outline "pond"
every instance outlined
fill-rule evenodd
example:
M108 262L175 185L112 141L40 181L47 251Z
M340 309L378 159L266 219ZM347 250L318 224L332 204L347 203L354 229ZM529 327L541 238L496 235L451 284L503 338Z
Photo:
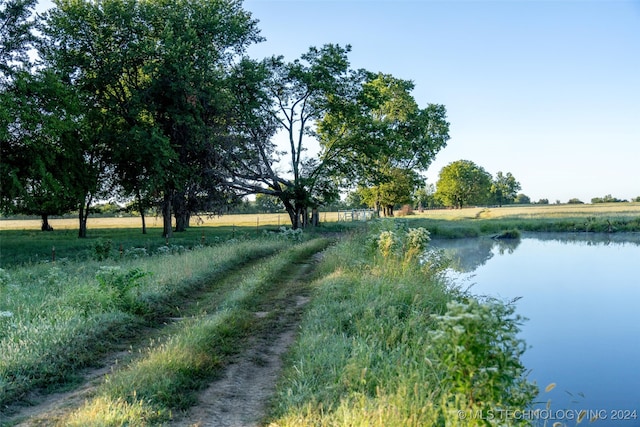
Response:
M587 417L598 415L600 419L593 426L640 426L640 234L617 235L549 234L526 234L521 239L499 241L487 238L432 241L432 247L443 249L453 260L451 275L462 288L469 286L472 294L493 296L508 301L517 299L517 312L529 319L522 327L521 335L529 347L521 360L530 371L529 378L537 383L541 390L539 408L544 408L551 399L550 411L543 411L549 426L558 421L573 426L580 410L587 409ZM545 394L544 389L549 383L556 383L556 387Z

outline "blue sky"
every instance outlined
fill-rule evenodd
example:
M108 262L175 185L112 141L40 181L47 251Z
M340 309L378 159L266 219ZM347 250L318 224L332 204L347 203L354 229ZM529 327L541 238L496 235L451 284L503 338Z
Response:
M577 197L586 202L595 197L610 194L619 198L640 197L640 1L471 1L391 1L245 0L244 7L257 19L266 41L249 49L250 55L257 58L279 54L292 61L312 46L335 43L352 45L351 62L353 67L388 73L415 82L414 96L421 106L431 103L442 103L447 107L451 138L447 147L439 153L427 174L428 182L436 183L439 170L452 161L463 159L472 160L494 175L497 171L512 172L522 185L522 191L533 199L548 198L551 203ZM41 0L41 7L50 2Z

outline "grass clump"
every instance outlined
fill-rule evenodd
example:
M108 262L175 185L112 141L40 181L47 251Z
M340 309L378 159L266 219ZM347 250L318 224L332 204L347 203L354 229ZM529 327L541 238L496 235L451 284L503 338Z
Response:
M428 232L404 226L404 222L380 222L373 226L369 236L358 235L328 250L321 267L327 276L316 282L316 294L303 321L300 337L291 351L273 403L270 421L272 426L392 425L403 426L486 425L484 418L459 417L460 412L478 414L489 411L525 409L535 397L536 388L525 380L525 369L519 361L525 346L517 336L521 318L514 314L514 306L497 301L481 301L446 282L440 273L443 264L439 254L426 251Z

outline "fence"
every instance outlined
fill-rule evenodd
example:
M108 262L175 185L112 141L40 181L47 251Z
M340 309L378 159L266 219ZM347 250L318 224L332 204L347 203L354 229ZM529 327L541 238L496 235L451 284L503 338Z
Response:
M338 221L366 221L377 217L377 212L373 209L355 209L351 210L344 210L338 211Z

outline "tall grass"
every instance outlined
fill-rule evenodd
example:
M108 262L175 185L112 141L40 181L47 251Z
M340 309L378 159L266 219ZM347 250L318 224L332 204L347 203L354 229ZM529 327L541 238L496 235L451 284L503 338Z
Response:
M177 313L188 295L247 261L271 254L288 246L289 242L276 239L263 239L216 246L178 253L118 261L90 261L31 265L0 271L0 347L0 407L11 404L36 387L53 387L72 381L76 370L93 362L119 339L133 334L135 328L143 322L157 321Z
M493 409L510 410L523 409L534 399L536 388L525 380L525 371L519 360L525 346L516 336L520 320L512 306L496 301L481 301L460 291L454 284L447 283L439 273L443 263L435 259L419 263L420 257L410 256L412 236L425 234L399 228L397 224L374 229L369 236L357 236L336 246L327 253L320 269L328 275L316 283L316 293L303 321L300 336L287 359L285 371L274 398L270 420L272 426L405 426L486 425L482 415ZM389 249L388 238L396 239ZM467 418L460 414L478 414Z
M209 309L211 313L183 321L165 342L151 346L132 364L108 377L93 399L61 421L62 425L153 425L169 421L175 411L183 410L195 403L196 392L211 380L227 360L229 355L240 350L244 336L257 326L257 320L251 311L264 300L266 294L288 280L285 273L293 263L306 258L324 248L329 242L325 239L315 239L274 256L254 269L231 288L217 304Z

